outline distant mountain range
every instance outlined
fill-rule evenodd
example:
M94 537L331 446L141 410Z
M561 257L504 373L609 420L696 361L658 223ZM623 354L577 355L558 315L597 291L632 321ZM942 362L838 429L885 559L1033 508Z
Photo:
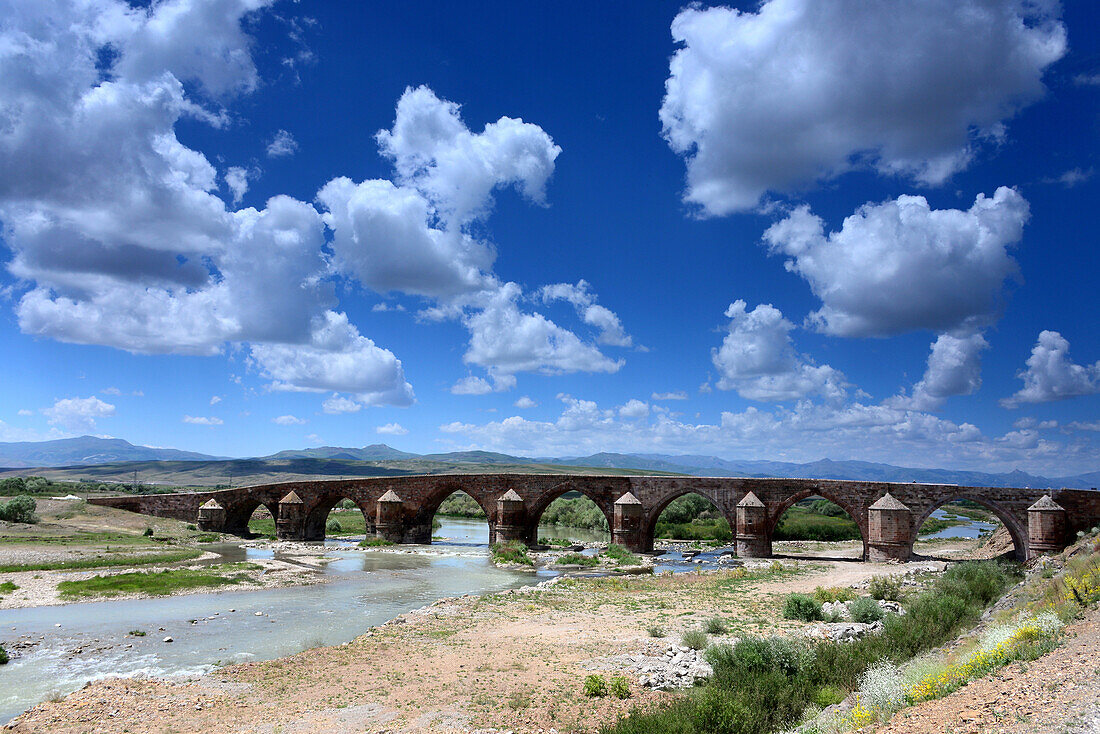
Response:
M1019 471L1000 473L913 468L861 461L835 461L826 459L805 463L767 461L727 460L712 456L688 455L599 453L588 456L567 458L525 457L482 451L418 454L401 451L384 444L373 444L361 448L325 447L281 451L254 461L273 462L323 460L384 463L417 461L444 464L475 464L483 466L531 464L615 469L642 472L664 472L700 476L811 478L850 480L952 484L975 486L1010 486L1091 488L1100 486L1100 471L1078 475L1050 478ZM41 442L0 443L0 467L15 469L43 467L72 467L131 462L169 461L221 461L225 458L178 450L136 446L124 440L83 437Z
M177 461L214 460L224 458L173 449L137 446L121 439L107 439L90 436L37 442L0 442L0 467L19 468L88 465L136 461Z

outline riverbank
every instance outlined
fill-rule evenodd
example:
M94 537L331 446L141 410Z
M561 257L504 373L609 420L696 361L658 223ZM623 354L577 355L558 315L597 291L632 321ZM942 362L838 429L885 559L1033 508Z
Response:
M718 617L726 621L726 633L712 638L717 641L747 634L790 633L804 625L782 618L782 596L793 591L812 592L816 586L855 586L879 574L904 572L904 566L842 561L749 562L750 568L643 577L566 579L497 594L443 600L384 624L344 645L316 648L279 660L225 667L213 674L182 683L159 680L102 681L90 685L62 700L40 704L13 722L15 731L83 731L93 725L98 731L159 730L219 732L240 731L438 731L511 730L529 732L587 730L614 719L637 703L658 702L672 695L638 686L637 662L679 643L680 636ZM582 680L591 673L629 677L631 699L586 698Z

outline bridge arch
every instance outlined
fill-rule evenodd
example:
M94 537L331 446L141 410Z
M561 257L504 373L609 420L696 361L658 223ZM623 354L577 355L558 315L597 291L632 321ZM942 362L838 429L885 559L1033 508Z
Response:
M249 523L256 510L263 505L271 514L273 521L278 521L278 502L266 502L254 495L245 495L242 499L230 504L226 508L225 531L236 535L249 536Z
M770 544L780 520L784 513L800 501L815 496L819 496L840 507L855 523L859 531L862 544L862 558L867 559L869 553L868 522L866 509L841 498L839 494L834 493L828 487L810 487L797 489L791 494L782 499L779 503L769 508L768 528L767 533Z
M350 488L338 487L320 497L307 511L305 515L303 537L307 540L324 540L327 536L327 525L331 511L343 500L350 500L363 515L367 535L371 533L374 525L371 511L374 507L366 503Z
M934 511L946 504L960 500L967 500L975 503L985 508L991 512L1002 522L1012 539L1015 557L1019 560L1025 560L1027 556L1028 544L1028 532L1027 527L1021 525L1015 514L995 501L981 497L975 493L962 491L957 493L945 494L940 496L926 507L920 515L914 515L914 521L912 527L912 542L916 541L921 527Z
M642 541L646 550L652 550L655 539L656 527L660 517L672 502L680 498L694 494L700 496L710 502L729 525L731 533L731 543L736 534L736 511L729 508L724 507L717 493L699 487L683 487L666 493L658 498L655 505L650 510L644 525L644 534Z
M449 497L457 492L462 492L473 499L485 513L486 520L490 528L490 534L495 521L496 505L496 495L490 490L472 485L467 481L459 481L460 477L442 477L440 482L435 483L419 505L409 520L408 541L423 544L430 544L432 537L432 522L442 503ZM398 495L402 491L397 489Z
M553 502L571 491L575 491L591 501L600 511L608 523L608 533L614 528L614 506L607 501L611 493L592 488L585 483L580 483L566 480L539 494L533 503L526 506L526 517L528 540L528 544L533 544L537 542L538 527L545 512Z

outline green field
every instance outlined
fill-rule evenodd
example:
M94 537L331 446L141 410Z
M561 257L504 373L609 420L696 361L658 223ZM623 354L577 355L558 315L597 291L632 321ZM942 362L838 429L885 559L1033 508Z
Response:
M253 564L238 563L216 565L201 569L183 569L154 572L132 572L105 576L99 575L83 580L63 581L58 584L58 589L64 598L85 597L107 597L130 593L142 593L154 595L168 595L182 590L237 585L250 580L242 571L261 568Z

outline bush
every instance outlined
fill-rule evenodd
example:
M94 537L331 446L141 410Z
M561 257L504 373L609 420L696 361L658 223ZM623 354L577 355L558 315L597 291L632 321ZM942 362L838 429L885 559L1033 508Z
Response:
M5 581L0 583L0 593L9 593L21 588L12 581Z
M35 513L37 508L36 500L30 496L24 495L20 495L15 497L4 504L0 504L0 520L3 520L14 523L36 523L38 519Z
M822 603L847 602L855 599L857 595L853 589L844 587L830 587L826 588L821 586L815 588L813 595L814 599Z
M597 558L593 556L589 556L578 553L569 553L560 557L555 561L555 565L576 565L590 567L600 564Z
M394 546L393 542L380 537L369 537L358 543L359 547L379 547Z
M849 603L849 612L853 621L856 622L869 624L882 619L884 615L883 611L879 604L873 599L869 597L861 597Z
M144 538L145 537L152 537L154 534L154 529L151 527L147 527L143 533Z
M608 693L608 689L606 681L602 675L596 674L590 674L584 680L584 695L590 697L605 697Z
M901 584L900 579L890 576L876 576L871 579L869 583L869 591L871 598L878 600L895 601L900 601L901 597Z
M704 630L709 634L715 635L726 634L729 630L728 623L722 618L715 617L708 620L707 621L704 626Z
M661 627L656 625L652 625L647 628L647 632L650 637L657 638L663 638L665 635L665 630Z
M808 622L823 619L822 604L812 597L802 593L793 593L788 595L784 603L783 616L787 619L807 621Z
M526 545L519 541L513 540L494 544L490 547L493 561L499 563L512 563L533 566L533 561L528 555Z
M681 637L681 644L694 650L702 650L706 648L708 643L708 637L706 632L702 630L690 630L683 633Z
M342 527L339 521L335 519L330 519L326 524L326 531L333 533L338 533L342 531Z
M9 658L8 654L3 645L0 645L0 666L9 662Z
M611 695L619 699L624 699L629 698L631 694L627 677L619 675L611 678L609 688Z
M621 565L636 565L641 563L641 559L636 555L624 547L620 545L612 543L608 547L603 554L608 557L615 559Z

